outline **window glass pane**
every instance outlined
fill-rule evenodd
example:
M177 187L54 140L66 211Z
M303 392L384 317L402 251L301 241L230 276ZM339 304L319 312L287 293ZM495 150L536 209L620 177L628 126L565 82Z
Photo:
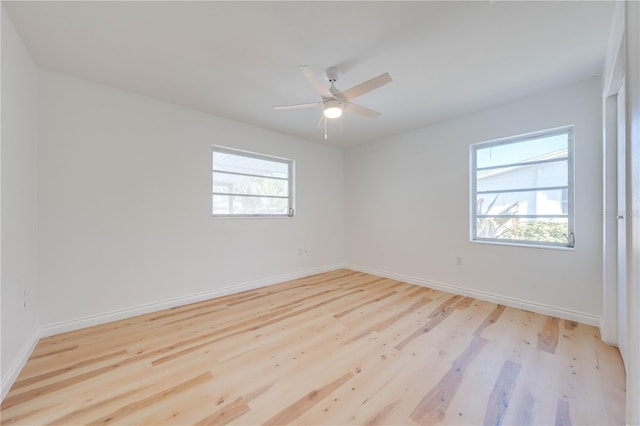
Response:
M563 191L562 189L562 213L564 214L568 214L568 208L569 200L568 193L568 189L564 189Z
M535 219L511 218L478 218L476 224L477 234L478 238L489 238L508 241L524 241L548 243L555 243L568 244L568 219L564 218L546 219L539 218Z
M237 155L224 152L213 152L213 169L217 171L226 171L238 173L285 178L288 178L288 163L284 162L255 158L249 156Z
M484 170L477 172L477 192L495 190L506 190L526 188L568 186L568 162L565 160L543 163L531 164L522 166Z
M214 187L212 192L219 193L226 193L243 194L258 195L287 196L288 192L288 181L286 180L265 178L252 176L238 175L230 174L222 172L214 172L213 177Z
M513 142L490 146L477 149L476 154L477 167L482 168L523 162L544 160L561 156L567 156L568 142L568 134L561 134L525 140L521 142Z
M228 215L286 215L288 212L288 200L281 198L255 197L219 195L213 195L213 214Z
M478 194L476 198L476 214L481 215L564 215L565 198L563 195L563 190L531 191Z
M248 153L222 147L213 147L213 166L212 179L213 183L212 206L213 215L227 216L240 215L262 216L287 215L292 214L293 203L292 182L293 161L289 160L274 158L267 155Z

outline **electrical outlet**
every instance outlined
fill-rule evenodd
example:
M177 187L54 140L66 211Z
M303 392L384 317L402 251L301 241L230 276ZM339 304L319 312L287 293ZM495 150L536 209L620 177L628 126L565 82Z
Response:
M461 266L463 265L463 261L462 257L456 257L456 264L457 266Z

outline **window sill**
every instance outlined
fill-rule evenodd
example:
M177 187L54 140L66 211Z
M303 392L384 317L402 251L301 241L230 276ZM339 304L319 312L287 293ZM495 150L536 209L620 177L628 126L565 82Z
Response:
M225 220L232 219L230 220L239 219L291 219L295 216L290 216L285 214L283 215L211 215L212 220Z
M538 249L547 249L565 251L575 251L575 247L551 245L537 244L530 244L514 242L486 241L488 240L473 240L473 239L469 242L476 244L483 244L503 246L509 246L529 248Z

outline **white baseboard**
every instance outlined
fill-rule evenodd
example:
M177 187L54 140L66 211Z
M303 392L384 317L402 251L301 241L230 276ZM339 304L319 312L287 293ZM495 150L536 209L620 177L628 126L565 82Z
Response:
M6 375L3 375L1 379L0 401L2 401L10 389L29 358L40 338L39 329L35 329L34 331L27 341L9 369Z
M45 337L105 323L141 315L166 309L198 302L226 295L254 289L282 282L343 268L344 264L333 264L259 280L246 283L178 297L156 302L111 311L76 319L47 324L40 327L40 336Z
M491 293L428 280L424 279L355 264L346 264L346 268L422 286L440 290L451 293L475 298L490 302L560 318L578 322L596 327L600 326L600 317L595 315L562 308Z

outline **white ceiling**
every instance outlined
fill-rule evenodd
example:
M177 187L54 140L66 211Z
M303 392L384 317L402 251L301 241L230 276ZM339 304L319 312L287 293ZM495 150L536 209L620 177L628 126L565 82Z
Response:
M532 93L600 75L615 2L576 1L562 2L511 1L345 2L3 2L38 66L309 140L323 142L323 131L317 127L320 109L273 111L272 105L308 102L320 100L297 67L302 64L313 66L320 73L328 66L338 65L344 74L336 85L341 91L388 70L394 82L359 98L356 103L383 113L377 120L348 114L340 121L330 123L328 143L344 147L383 138L464 113L512 100Z

